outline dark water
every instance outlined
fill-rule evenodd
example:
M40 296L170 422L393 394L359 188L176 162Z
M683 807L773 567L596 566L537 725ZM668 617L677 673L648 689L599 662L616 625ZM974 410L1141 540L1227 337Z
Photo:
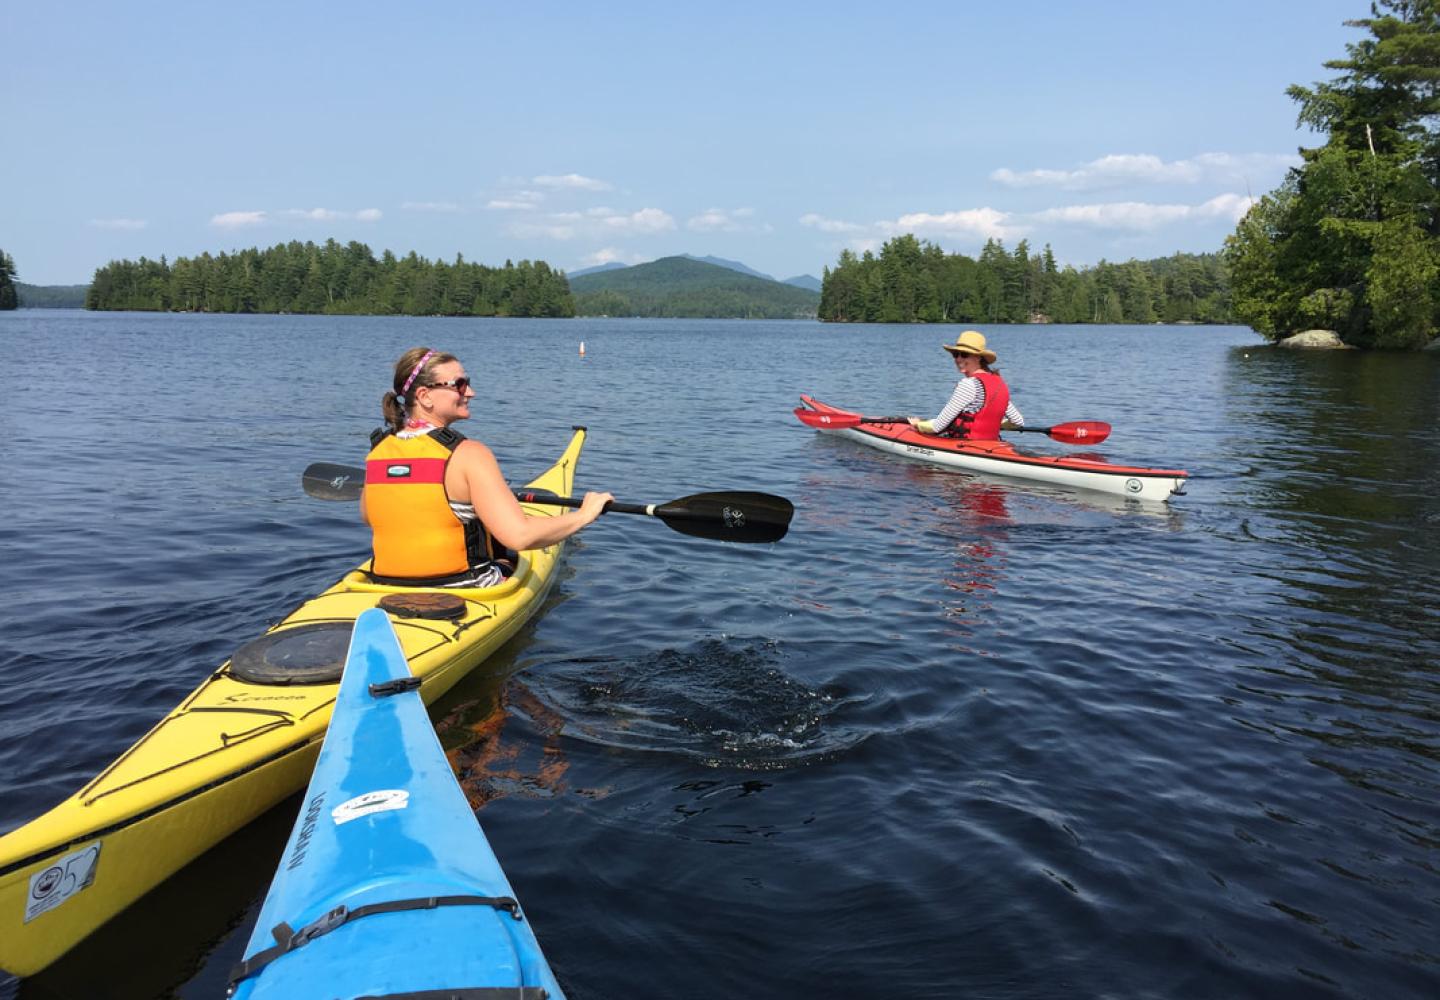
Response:
M872 412L937 411L953 379L937 328L832 328L802 323L402 320L0 313L0 362L6 375L0 631L0 829L11 829L67 795L125 748L233 650L360 559L367 541L353 508L305 499L297 478L309 461L359 461L394 357L417 342L457 351L494 398L465 429L493 445L513 482L544 466L577 422L591 428L580 480L633 501L656 501L721 487L787 494L800 510L790 536L775 546L728 546L676 535L650 519L609 516L580 537L548 612L434 709L443 742L571 997L1403 997L1440 995L1440 356L1279 353L1240 328L987 328L1021 407L1033 424L1094 417L1117 428L1097 451L1117 461L1189 468L1190 492L1164 509L935 471L810 432L789 416L799 391ZM0 986L5 997L216 997L242 948L295 810L292 802L206 856L43 976Z

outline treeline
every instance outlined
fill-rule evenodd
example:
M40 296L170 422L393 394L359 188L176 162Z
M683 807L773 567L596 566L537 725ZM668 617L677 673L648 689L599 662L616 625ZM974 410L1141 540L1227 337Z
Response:
M745 291L713 289L685 291L672 293L660 292L653 293L604 291L575 294L576 315L660 318L788 319L813 318L814 313L793 302L761 299Z
M0 249L0 310L15 310L18 306L18 298L14 280L16 273L14 259Z
M253 248L232 253L165 260L114 261L96 271L85 301L86 309L238 313L298 313L457 316L567 317L575 314L566 277L542 261L507 262L500 269L466 262L458 253L453 263L430 261L412 252L400 259L387 249L378 260L367 245L353 241L343 245L332 239L321 246L293 241L263 250Z
M82 309L84 305L89 285L38 286L16 281L15 286L20 308Z
M834 322L911 323L1218 323L1232 322L1227 277L1219 256L1182 254L1150 261L1104 262L1089 268L1059 267L1048 244L1036 255L1024 239L1009 253L998 240L988 240L977 260L958 254L947 254L939 247L906 234L886 242L877 256L869 251L858 257L850 250L842 251L836 268L824 270L818 318Z
M1287 94L1300 105L1299 122L1327 135L1324 146L1301 150L1303 164L1289 173L1283 185L1256 203L1227 240L1225 256L1230 269L1238 317L1272 341L1312 327L1335 331L1348 346L1420 350L1440 333L1440 76L1440 4L1433 0L1379 0L1371 6L1372 17L1344 23L1369 30L1370 36L1346 47L1348 58L1326 62L1326 68L1342 71L1335 80L1308 88L1292 85Z

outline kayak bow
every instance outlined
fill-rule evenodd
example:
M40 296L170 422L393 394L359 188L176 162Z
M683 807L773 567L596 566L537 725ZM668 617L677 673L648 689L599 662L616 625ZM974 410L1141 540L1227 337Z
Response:
M377 608L359 614L330 723L301 809L241 963L230 974L231 995L237 1000L331 997L495 996L564 999L507 879L454 776L427 714L389 616Z

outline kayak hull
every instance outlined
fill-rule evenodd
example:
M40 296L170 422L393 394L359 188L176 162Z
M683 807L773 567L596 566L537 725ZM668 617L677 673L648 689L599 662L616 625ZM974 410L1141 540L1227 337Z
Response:
M839 430L820 428L821 432L851 439L869 447L919 461L978 474L1096 491L1148 501L1167 501L1170 496L1182 493L1188 474L1184 471L1125 466L1068 456L1037 455L1020 451L1005 441L970 441L920 433L906 423L868 423ZM858 415L802 395L802 403L815 412L847 416Z
M239 670L244 648L201 683L180 705L86 786L42 816L0 838L0 969L22 978L43 970L103 924L193 859L303 787L313 767L336 696L338 677L312 683L283 677L260 683ZM524 553L513 575L498 587L445 590L463 604L458 618L397 618L396 629L412 672L422 680L421 696L428 705L509 640L540 608L556 576L564 543ZM391 594L420 600L434 589L377 586L356 570L301 606L255 641L295 642L300 650L283 656L303 663L315 638L347 639L357 617ZM586 432L578 428L559 460L527 486L569 498ZM531 515L560 516L563 507L521 504Z
M300 812L241 963L231 974L235 1000L412 995L431 991L448 996L481 989L541 990L552 999L563 995L509 883L452 772L417 691L376 687L410 679L409 667L386 612L372 608L357 619L335 708ZM453 905L427 906L432 899L448 900ZM328 928L309 938L306 928Z

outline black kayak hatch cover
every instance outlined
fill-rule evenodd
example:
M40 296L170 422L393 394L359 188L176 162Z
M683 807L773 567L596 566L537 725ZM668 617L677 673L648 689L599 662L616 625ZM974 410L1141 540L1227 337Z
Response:
M353 621L339 621L307 624L263 635L242 646L231 659L230 671L237 679L253 683L275 685L298 685L331 683L340 680L353 630Z

